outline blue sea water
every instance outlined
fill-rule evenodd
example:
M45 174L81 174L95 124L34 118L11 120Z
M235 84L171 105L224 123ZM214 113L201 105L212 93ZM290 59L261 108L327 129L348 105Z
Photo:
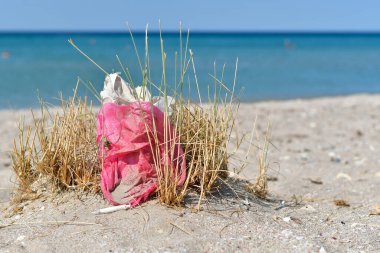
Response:
M214 63L219 78L225 63L224 79L227 84L232 85L237 57L238 65L236 89L241 101L252 101L274 99L285 99L342 95L357 93L380 93L380 34L302 34L288 33L270 34L197 33L190 34L189 47L193 51L201 94L207 97L207 87L213 84ZM67 41L71 37L78 46L108 72L122 70L115 56L119 56L125 66L128 66L135 83L140 82L142 76L131 39L128 33L82 33L17 33L1 33L0 38L0 105L2 109L32 107L37 106L37 95L50 102L57 103L57 98L60 91L66 96L71 95L79 76L85 82L91 81L99 92L103 87L104 73L76 51ZM174 83L175 63L175 52L180 50L179 35L175 33L163 34L167 61L167 77L169 85ZM151 78L156 83L160 83L162 68L159 34L149 34ZM144 34L136 33L134 36L141 58L144 58ZM81 84L79 91L81 95L91 96L91 92ZM197 100L197 92L193 89L189 95L192 99ZM194 80L191 74L189 78L194 85Z

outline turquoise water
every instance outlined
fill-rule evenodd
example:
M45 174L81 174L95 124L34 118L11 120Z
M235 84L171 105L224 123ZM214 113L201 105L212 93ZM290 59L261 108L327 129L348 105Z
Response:
M213 80L210 76L214 71L214 61L219 77L223 64L226 64L225 79L227 83L232 83L236 59L239 59L236 91L240 91L240 100L249 101L342 95L356 93L380 93L380 34L206 34L191 34L189 46L194 53L198 79L202 95L207 95L207 86L213 84ZM50 102L56 103L59 90L66 96L72 94L78 76L86 82L91 81L100 92L105 75L68 44L67 39L72 38L76 44L108 72L122 70L115 57L116 53L129 68L136 84L141 80L141 74L129 34L66 34L0 34L0 108L16 108L37 106L37 94ZM165 51L167 51L167 68L169 84L174 82L174 53L179 50L179 41L178 34L164 34ZM153 82L159 83L161 76L161 62L159 38L157 34L150 34L150 45L152 77ZM144 34L135 34L136 43L143 57ZM80 95L92 95L82 84ZM192 99L197 100L196 90L192 90L190 95Z

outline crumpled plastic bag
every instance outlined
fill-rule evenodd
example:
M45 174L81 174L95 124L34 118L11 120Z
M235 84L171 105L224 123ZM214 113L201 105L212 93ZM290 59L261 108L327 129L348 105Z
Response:
M160 168L167 166L173 169L174 180L179 187L184 183L186 176L186 164L181 146L175 136L174 130L163 111L150 102L140 101L134 97L132 88L116 74L112 74L106 77L105 90L101 93L104 103L98 115L97 128L97 141L99 148L99 155L102 160L101 188L105 198L113 205L128 204L135 206L145 201L156 191L158 184L155 161L161 164ZM145 91L137 89L140 94L145 92L145 96L150 94ZM165 143L164 135L168 136ZM166 119L167 126L163 125ZM158 149L159 155L155 154Z

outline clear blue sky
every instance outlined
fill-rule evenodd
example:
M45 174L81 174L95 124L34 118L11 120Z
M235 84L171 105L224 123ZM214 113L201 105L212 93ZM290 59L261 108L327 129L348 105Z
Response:
M77 30L105 31L120 30L126 30L125 22L129 21L133 29L143 30L147 22L153 30L157 29L157 19L161 19L163 30L176 30L180 19L186 29L188 27L193 31L203 30L260 31L380 31L380 0L245 0L197 0L179 1L151 0L147 1L141 0L43 0L1 0L0 7L0 31L27 31L44 30L55 31L64 30L68 31Z

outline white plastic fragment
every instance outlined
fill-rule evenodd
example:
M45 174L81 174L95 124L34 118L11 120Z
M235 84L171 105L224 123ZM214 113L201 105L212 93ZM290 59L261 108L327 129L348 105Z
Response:
M126 105L137 101L148 102L152 102L154 106L158 107L162 112L165 112L166 105L168 114L171 115L172 111L172 106L174 105L175 101L174 97L166 96L166 102L165 97L157 96L152 98L150 93L147 88L142 86L138 86L134 89L124 80L119 76L119 73L113 73L106 76L104 83L104 88L100 93L103 103L115 103L119 105Z
M165 112L165 99L162 97L154 97L152 100L154 104L154 106L158 107L162 112ZM167 104L168 114L171 115L172 113L172 107L175 103L175 99L173 97L167 96Z
M241 200L243 205L249 206L250 204L248 197L246 195L245 200Z
M151 99L151 95L149 91L146 87L138 86L135 89L135 93L137 97L138 98L143 101L150 101Z
M132 205L121 205L117 206L113 206L105 208L99 209L91 213L96 214L105 214L114 212L122 210L126 210L132 207L130 206Z
M108 75L105 78L103 91L100 92L100 95L104 103L108 103L125 104L132 102L136 100L133 95L133 92L129 84L122 79L117 72L112 74Z

